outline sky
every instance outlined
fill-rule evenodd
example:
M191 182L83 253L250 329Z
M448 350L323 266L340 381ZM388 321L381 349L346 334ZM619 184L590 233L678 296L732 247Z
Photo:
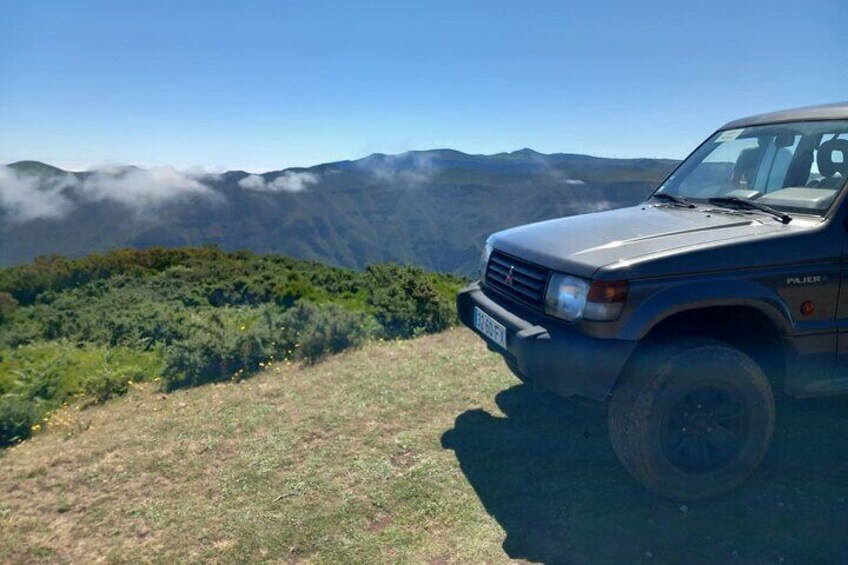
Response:
M471 153L496 153L529 147L542 152L570 152L612 157L684 157L710 133L731 119L777 109L848 100L848 58L844 57L848 4L845 0L683 2L679 0L518 2L513 0L403 2L398 0L344 1L96 1L0 0L0 164L33 158L77 171L106 163L257 172L415 149L452 148Z

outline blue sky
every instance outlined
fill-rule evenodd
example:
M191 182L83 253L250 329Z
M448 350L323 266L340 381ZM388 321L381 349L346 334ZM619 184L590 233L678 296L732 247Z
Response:
M0 0L0 163L33 158L75 168L107 162L258 171L416 149L449 147L472 153L492 153L530 147L543 152L576 152L607 156L683 157L713 129L733 118L769 110L848 99L848 60L844 57L848 4L845 0L769 1L516 2L284 1L277 2L149 1L143 2Z

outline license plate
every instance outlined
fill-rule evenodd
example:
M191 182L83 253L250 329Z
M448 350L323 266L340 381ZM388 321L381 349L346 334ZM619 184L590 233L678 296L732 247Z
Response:
M506 327L475 306L474 311L474 325L477 330L492 341L506 350Z

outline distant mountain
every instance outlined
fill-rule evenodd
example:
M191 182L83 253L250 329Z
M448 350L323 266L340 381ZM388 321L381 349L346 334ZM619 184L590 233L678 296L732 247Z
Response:
M528 222L634 204L642 200L675 165L676 161L657 159L608 159L575 154L542 154L529 149L491 155L469 155L449 148L392 155L374 154L358 160L329 163L307 168L293 168L256 175L234 170L218 175L190 175L166 167L147 170L129 166L74 174L36 161L23 161L0 168L0 264L9 265L28 261L39 255L59 254L72 257L116 247L176 246L214 244L226 250L245 248L257 252L275 252L356 268L382 261L409 263L444 272L473 273L484 237L496 230Z

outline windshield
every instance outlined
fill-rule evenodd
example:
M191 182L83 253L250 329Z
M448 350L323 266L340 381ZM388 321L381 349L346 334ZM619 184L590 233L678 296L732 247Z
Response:
M749 200L781 211L822 215L827 211L848 178L848 121L822 121L775 124L719 131L688 158L658 190L657 194L673 195L697 203L706 203L712 198L728 197Z

